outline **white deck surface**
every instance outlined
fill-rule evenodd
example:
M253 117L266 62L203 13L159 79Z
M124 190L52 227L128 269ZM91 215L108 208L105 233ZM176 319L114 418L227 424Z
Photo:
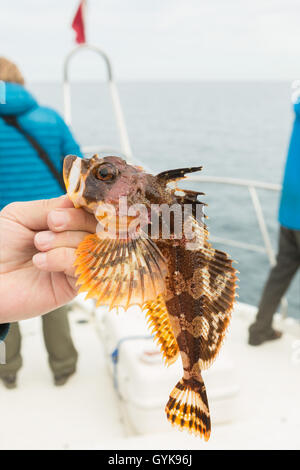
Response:
M251 347L247 345L247 326L250 320L238 314L234 315L231 328L225 345L234 360L240 385L240 396L238 417L233 423L213 426L211 440L207 443L186 433L174 431L170 425L170 432L161 434L127 437L120 418L118 405L111 379L107 372L102 345L92 323L78 324L77 319L86 317L84 313L72 315L72 321L75 343L80 355L77 374L63 387L55 387L52 383L52 379L40 330L40 319L23 322L23 351L24 365L18 376L18 389L6 390L0 382L1 423L0 438L0 449L267 449L300 449L300 365L293 364L291 359L293 342L295 338L286 333L280 341L271 342L259 347Z

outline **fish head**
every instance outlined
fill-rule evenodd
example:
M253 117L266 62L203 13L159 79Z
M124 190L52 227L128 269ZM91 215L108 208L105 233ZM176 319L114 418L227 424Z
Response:
M151 201L148 199L147 194L152 194L154 189L153 184L155 177L147 173L140 167L128 164L124 159L116 156L109 156L102 158L95 154L92 158L81 158L73 155L69 155L64 158L63 175L68 195L76 208L83 208L89 212L93 213L100 222L103 218L103 213L107 218L109 215L106 209L110 206L114 211L114 215L120 218L120 200L126 201L127 209L136 204L143 204L150 209Z
M165 171L157 175L153 175L144 171L142 167L129 164L122 158L115 156L108 156L101 158L96 154L91 158L82 158L72 155L67 155L64 160L63 175L68 195L76 208L83 208L89 212L93 213L99 222L110 219L118 220L118 226L120 227L139 217L140 226L145 225L151 221L151 206L159 204L172 204L175 200L173 191L168 188L168 182L183 178L185 173L197 170L201 167Z

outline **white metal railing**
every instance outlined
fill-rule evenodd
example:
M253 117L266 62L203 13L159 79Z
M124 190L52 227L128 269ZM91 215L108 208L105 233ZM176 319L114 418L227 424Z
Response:
M276 261L265 220L259 198L256 188L275 191L279 192L281 189L281 185L250 180L221 177L198 176L192 175L186 178L191 181L198 181L212 183L232 185L246 187L249 192L255 212L257 220L264 243L264 247L257 245L237 241L228 239L214 238L215 241L224 242L229 245L247 249L259 252L267 253L268 258L271 265L274 266Z
M66 56L64 63L63 74L63 87L64 109L64 117L67 124L70 125L72 120L71 95L71 91L69 77L69 67L72 58L79 53L88 50L96 53L99 57L103 59L107 70L107 81L112 101L116 122L118 128L121 150L122 154L130 161L132 157L132 152L126 125L122 108L116 83L114 82L112 68L110 61L107 55L103 50L96 46L88 44L84 44L76 47ZM91 146L83 149L86 152L92 152L101 150L100 146ZM106 150L109 148L107 147L102 147Z

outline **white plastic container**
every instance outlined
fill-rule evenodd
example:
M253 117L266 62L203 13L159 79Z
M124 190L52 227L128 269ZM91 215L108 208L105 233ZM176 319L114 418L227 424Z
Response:
M145 317L139 308L134 307L125 312L97 312L96 318L106 350L109 369L115 384L116 392L119 396L123 418L129 432L141 434L167 431L172 429L166 418L164 409L171 391L183 374L182 366L180 358L171 367L166 367L163 362L158 348L153 341L146 326ZM208 371L204 371L203 375L207 390L213 424L228 422L235 418L236 403L239 389L235 379L233 363L226 355L221 353L217 360Z

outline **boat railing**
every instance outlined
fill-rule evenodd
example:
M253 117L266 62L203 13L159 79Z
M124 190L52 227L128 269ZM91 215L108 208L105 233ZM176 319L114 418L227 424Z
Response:
M129 160L131 159L132 153L126 125L117 87L113 77L112 65L106 53L97 46L87 44L83 44L72 49L65 59L63 69L63 90L64 112L64 117L67 124L71 126L72 119L71 90L69 74L69 70L71 61L76 55L85 51L91 51L96 53L100 59L104 60L107 72L107 81L112 102L114 113L119 135L121 151L124 156ZM97 148L99 152L99 146L91 146L83 150L88 153L92 152Z

